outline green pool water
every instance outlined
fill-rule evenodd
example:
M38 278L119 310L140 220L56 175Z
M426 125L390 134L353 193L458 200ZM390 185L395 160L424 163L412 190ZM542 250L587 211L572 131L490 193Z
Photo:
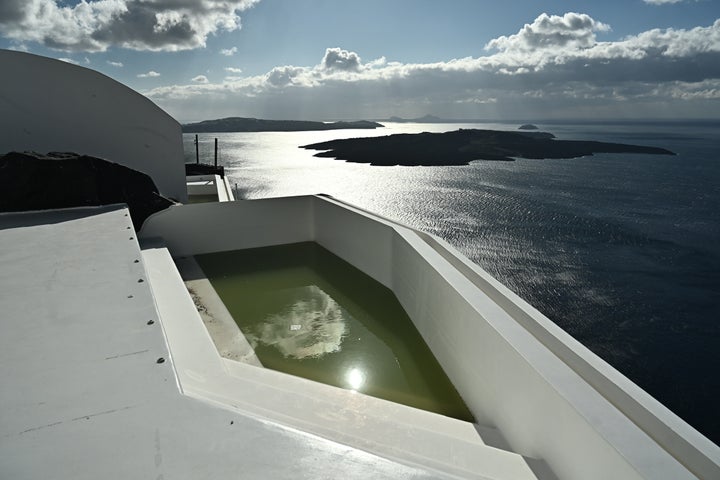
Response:
M473 417L392 292L351 265L313 242L289 245L200 255L195 258L265 367L468 421L473 421Z

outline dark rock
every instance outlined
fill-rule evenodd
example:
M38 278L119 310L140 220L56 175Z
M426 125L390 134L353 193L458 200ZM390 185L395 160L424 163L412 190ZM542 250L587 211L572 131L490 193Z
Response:
M135 230L139 230L145 220L149 215L173 205L172 201L160 195L151 177L143 173L124 166L98 158L74 153L59 153L53 152L43 155L32 152L11 152L0 156L0 211L11 212L93 206L123 203L128 205Z
M589 141L567 141L555 140L552 134L544 132L515 132L469 129L462 129L456 131L440 133L400 134L378 137L342 139L302 146L300 148L324 151L314 155L318 157L327 157L359 163L369 163L373 165L398 165L421 166L465 165L474 160L497 160L510 161L516 158L573 158L590 155L594 153L638 153L675 155L671 152L661 148Z

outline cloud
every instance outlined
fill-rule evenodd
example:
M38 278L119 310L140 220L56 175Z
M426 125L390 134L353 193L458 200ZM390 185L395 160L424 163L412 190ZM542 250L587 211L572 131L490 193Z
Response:
M58 60L68 63L75 64L73 65L78 65L81 63L73 59L65 57L60 57L62 58L58 58Z
M209 82L208 78L204 75L198 75L194 77L191 80L196 83L205 84L209 83Z
M307 69L302 67L286 66L274 67L265 77L269 86L276 87L283 87L295 84L301 84L297 79L307 72Z
M233 56L237 51L237 47L233 47L229 49L223 49L219 52L223 55L226 56Z
M338 48L328 48L322 61L323 68L330 70L357 71L360 69L361 64L360 57L355 52L351 52Z
M231 67L225 67L225 70L231 73L233 73L237 74L242 73L242 69L241 68Z
M107 62L108 64L114 67L120 68L124 67L124 64L122 62L108 61Z
M0 4L0 34L17 42L37 42L56 50L97 52L106 50L111 46L139 50L162 51L176 51L205 47L207 36L223 31L233 31L242 27L238 13L247 10L260 0L97 0L83 1L73 6L67 6L57 0L3 0Z
M676 3L680 3L688 0L643 0L645 3L655 5L672 4Z
M157 77L161 76L161 74L155 71L151 70L149 72L140 74L137 75L138 78L148 78Z
M541 15L514 34L499 37L489 42L484 55L423 64L389 62L384 58L363 62L357 53L337 48L328 48L319 63L313 66L278 66L263 75L247 77L231 76L218 83L164 86L144 92L179 118L209 118L241 112L245 115L270 118L381 118L396 115L412 117L428 113L455 118L538 118L624 115L628 111L634 116L717 116L720 106L720 19L709 26L689 29L653 29L615 41L603 41L597 38L611 27L584 14L570 13L561 16Z
M496 49L502 51L513 51L524 52L542 49L550 49L560 47L585 48L593 46L596 41L595 32L605 32L611 28L607 25L595 20L588 15L571 12L561 16L550 16L544 13L537 17L532 24L527 24L516 34L508 36L502 36L491 41L487 44L486 49Z

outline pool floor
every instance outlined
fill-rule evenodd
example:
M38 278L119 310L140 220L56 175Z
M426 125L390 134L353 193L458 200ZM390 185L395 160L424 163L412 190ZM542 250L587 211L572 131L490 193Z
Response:
M199 255L195 258L264 366L279 371L467 421L474 421L473 417L392 291L314 242L280 246Z

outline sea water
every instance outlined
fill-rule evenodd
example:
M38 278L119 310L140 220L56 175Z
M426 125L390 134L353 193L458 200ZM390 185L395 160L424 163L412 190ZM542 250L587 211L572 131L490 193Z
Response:
M339 138L475 128L515 130L519 124L387 124L385 129L309 132L222 133L201 135L201 157L212 162L213 138L219 138L220 159L240 199L325 193L444 238L608 362L712 440L720 443L720 417L715 406L720 393L720 377L715 370L720 363L720 123L707 122L683 123L627 123L536 124L561 139L581 139L630 143L668 148L677 156L606 154L563 160L476 161L467 166L441 167L378 167L315 157L297 146ZM184 135L187 161L194 161L194 135Z

